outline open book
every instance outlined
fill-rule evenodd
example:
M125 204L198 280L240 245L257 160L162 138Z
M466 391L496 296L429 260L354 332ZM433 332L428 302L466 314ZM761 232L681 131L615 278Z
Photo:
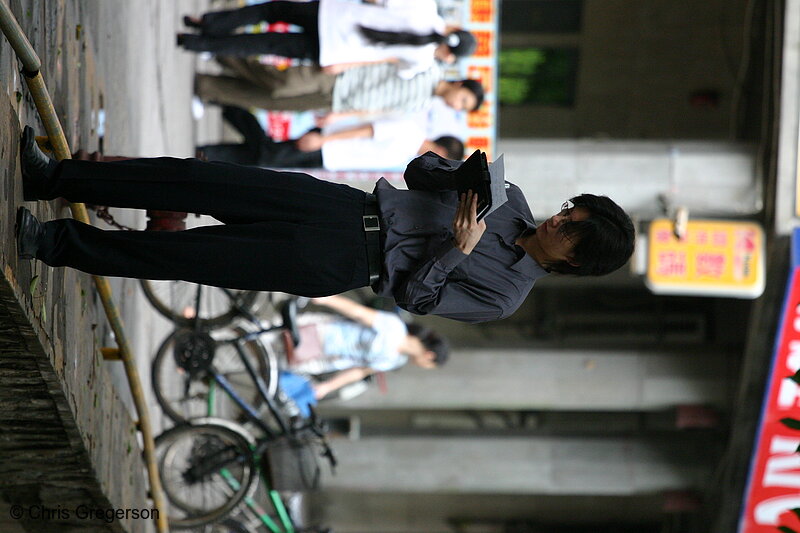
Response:
M494 162L488 164L486 154L477 149L458 169L454 170L455 181L459 195L471 190L478 194L477 218L480 220L498 208L507 201L503 156L499 156Z

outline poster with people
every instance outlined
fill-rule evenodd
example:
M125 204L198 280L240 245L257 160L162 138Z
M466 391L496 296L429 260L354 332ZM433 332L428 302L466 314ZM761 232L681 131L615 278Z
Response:
M318 112L267 111L257 108L251 110L269 137L278 142L300 139L315 128L321 128L322 133L349 131L360 126L371 125L370 141L364 138L344 140L321 148L321 164L314 174L328 180L351 183L374 183L375 179L382 176L394 183L402 183L402 171L406 162L418 153L430 149L431 145L415 144L414 138L433 142L442 139L459 141L458 149L440 152L447 157L463 159L477 149L484 151L491 161L496 155L497 60L499 0L415 0L411 3L388 0L377 0L376 4L390 14L392 9L414 7L419 10L427 3L436 3L434 8L449 32L454 27L469 32L474 40L468 55L458 57L451 63L440 60L436 62L443 80L475 80L480 83L482 94L477 109L454 108L447 97L436 96L419 109L408 111L399 110L389 113L374 113L356 118L348 117L335 121ZM271 23L264 22L247 29L252 32L302 32L301 28L283 22ZM263 54L258 61L283 68L306 64L310 61ZM354 153L374 153L375 157L357 159L350 156ZM364 4L356 0L331 0L341 3ZM320 31L324 33L323 19L321 14ZM248 0L248 4L258 4L260 0Z

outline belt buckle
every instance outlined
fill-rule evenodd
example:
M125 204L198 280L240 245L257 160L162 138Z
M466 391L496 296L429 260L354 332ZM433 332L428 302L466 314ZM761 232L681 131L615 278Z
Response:
M380 229L380 223L378 215L363 215L362 217L364 229L366 232L379 231Z

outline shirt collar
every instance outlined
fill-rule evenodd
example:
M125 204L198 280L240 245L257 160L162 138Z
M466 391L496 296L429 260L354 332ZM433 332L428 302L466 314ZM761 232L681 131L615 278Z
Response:
M385 177L381 177L377 182L373 190L373 194L376 194L379 189L386 189L397 190L394 186L388 182Z
M548 273L539 263L523 250L523 255L518 261L511 265L512 269L534 280L546 276Z
M522 255L519 260L511 266L512 269L533 279L538 279L548 274L548 271L534 259L521 247L516 244L516 239L522 236L536 231L536 224L533 219L529 220L520 217L517 221L518 227L522 230L514 236L510 245Z
M513 249L516 245L516 240L521 236L531 232L535 232L536 228L535 220L531 219L530 221L522 217L514 217L516 229L513 233L508 233L500 236L504 243Z

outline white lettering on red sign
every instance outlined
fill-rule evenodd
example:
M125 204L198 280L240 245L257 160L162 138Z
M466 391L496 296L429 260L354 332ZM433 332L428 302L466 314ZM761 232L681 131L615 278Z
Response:
M800 443L800 438L790 438L777 435L772 438L770 445L770 456L766 464L763 482L763 486L774 486L800 488L800 456L795 453Z
M754 519L757 524L768 526L778 526L780 516L788 511L787 510L800 507L800 496L780 496L774 498L762 501L755 507L754 514Z
M777 399L778 407L783 410L790 409L796 406L800 406L800 386L792 380L785 379L780 382L778 395ZM800 341L794 340L789 343L789 353L787 357L785 367L789 375L793 375L800 367ZM795 320L795 328L798 324L798 320Z
M779 329L773 364L765 399L764 410L757 434L750 481L744 501L744 513L737 533L774 533L777 526L783 526L800 532L800 519L791 510L800 507L800 456L797 452L800 442L800 432L787 427L781 419L800 419L800 385L789 379L800 367L800 268L795 268L790 279L783 310L784 315ZM746 246L747 240L739 240Z

